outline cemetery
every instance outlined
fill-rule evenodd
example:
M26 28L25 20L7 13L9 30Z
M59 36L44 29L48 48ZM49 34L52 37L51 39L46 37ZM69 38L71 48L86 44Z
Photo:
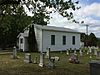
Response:
M89 53L87 55L87 52L84 52L83 49L81 51L77 50L75 51L71 51L67 49L67 51L57 52L51 52L50 49L46 52L42 53L38 52L33 52L29 53L17 51L15 46L13 49L13 50L10 51L10 53L6 52L0 52L0 75L63 75L61 74L66 75L95 75L96 72L96 75L99 75L100 73L99 69L98 67L94 67L93 63L94 65L97 62L99 65L100 55L100 49L99 49L95 47L94 48L94 49L90 47L87 48ZM72 62L71 60L74 60L72 59L77 60L77 62L75 61Z
M0 0L0 75L100 75L100 25L100 21L99 23L100 17L100 11L98 11L100 7L100 0L83 0L85 1L79 0ZM86 25L86 32L85 34L84 28Z

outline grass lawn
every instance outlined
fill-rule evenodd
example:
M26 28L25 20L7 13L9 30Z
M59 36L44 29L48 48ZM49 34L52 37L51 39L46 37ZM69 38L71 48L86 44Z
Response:
M89 75L89 64L90 60L88 55L85 55L82 57L79 56L79 58L81 62L80 64L73 64L68 62L68 61L69 56L65 55L67 54L63 52L64 53L58 53L60 52L55 53L51 53L51 56L58 56L60 57L60 61L55 62L56 66L56 68L54 69L47 68L46 66L42 68L37 65L39 64L28 63L25 63L24 60L24 53L20 52L18 54L19 59L13 59L11 58L11 54L7 53L9 54L0 54L0 75ZM35 56L36 57L38 58L38 63L39 63L39 53L31 53L32 57L33 60ZM45 59L45 65L47 65L47 59Z

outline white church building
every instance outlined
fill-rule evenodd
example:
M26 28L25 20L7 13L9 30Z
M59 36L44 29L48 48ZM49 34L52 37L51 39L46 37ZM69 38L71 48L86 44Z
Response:
M51 50L52 51L59 51L66 50L71 48L72 49L79 49L81 46L80 35L81 33L72 29L60 27L48 26L34 25L35 34L38 46L38 51L42 51L45 52L49 47ZM30 30L26 29L25 28L24 33L21 33L17 36L18 40L18 44L19 50L27 51L28 49L28 43L27 39L29 31Z

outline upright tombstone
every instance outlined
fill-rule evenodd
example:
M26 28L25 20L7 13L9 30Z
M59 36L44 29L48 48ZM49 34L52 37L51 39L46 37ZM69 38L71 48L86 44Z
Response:
M17 49L15 45L13 48L13 53L12 58L15 59L17 58Z
M47 52L48 58L48 68L54 68L55 64L54 66L55 59L53 58L51 58L50 52L50 48L48 48L48 54Z
M54 68L55 66L55 58L50 58L48 61L48 68Z
M76 55L76 47L74 50L74 54Z
M91 60L92 56L92 47L88 47L89 49L89 53L90 57L89 57Z
M97 51L97 58L100 59L100 51Z
M67 48L66 53L68 56L69 54L69 50Z
M33 63L36 64L37 64L37 57L35 57Z
M39 66L42 67L44 66L44 55L41 51L40 56L40 61Z
M94 50L94 55L97 56L97 50Z
M48 48L46 54L46 58L50 58L50 48Z
M72 48L70 48L69 50L70 54L72 52Z
M91 60L92 56L91 53L89 57Z
M83 53L81 48L80 50L79 53L80 51L80 56L83 56Z
M98 51L97 47L94 47L94 55L97 56L97 49Z
M89 52L89 48L87 47L85 47L86 53L88 56Z
M92 47L88 47L89 49L89 53L92 53Z
M28 63L32 63L31 54L29 53L25 53L25 57L24 62Z

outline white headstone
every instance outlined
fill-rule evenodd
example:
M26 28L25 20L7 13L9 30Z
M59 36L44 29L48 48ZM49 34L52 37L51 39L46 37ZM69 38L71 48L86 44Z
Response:
M88 47L89 49L89 53L92 53L92 47Z
M66 54L69 55L69 50L67 48Z
M98 51L97 47L94 47L94 55L98 56L97 55L97 49Z
M81 49L80 52L80 56L83 56L83 53Z
M92 58L91 54L90 56L90 60Z
M76 49L74 49L74 54L76 54Z
M40 61L39 66L42 67L44 66L44 54L42 53L40 53Z

